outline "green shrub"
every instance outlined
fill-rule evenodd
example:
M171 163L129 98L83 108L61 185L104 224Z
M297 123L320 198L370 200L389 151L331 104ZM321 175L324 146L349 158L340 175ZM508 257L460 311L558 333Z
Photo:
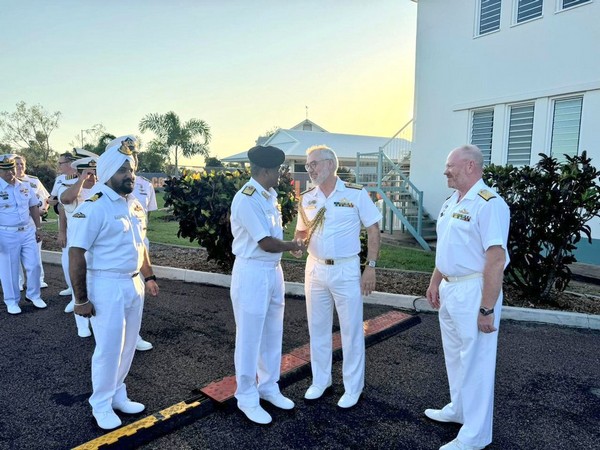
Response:
M165 182L164 193L165 207L172 207L174 217L179 223L178 237L188 238L190 242L197 241L200 246L206 249L208 255L207 260L213 260L226 270L231 270L235 258L231 250L233 239L230 223L230 208L234 195L250 178L249 170L239 169L230 171L225 170L202 172L183 171L181 177L168 178ZM282 174L277 188L279 201L281 205L282 219L284 227L293 220L296 213L296 199L292 179L288 168Z
M587 222L600 214L600 171L590 164L591 160L583 151L581 156L567 157L563 164L553 158L540 153L541 160L534 166L512 167L491 165L485 168L483 178L489 185L494 187L507 202L511 211L511 220L508 246L511 262L507 269L507 282L538 303L549 303L552 290L563 291L571 281L571 272L568 265L576 261L573 252L583 233L591 243L591 230Z

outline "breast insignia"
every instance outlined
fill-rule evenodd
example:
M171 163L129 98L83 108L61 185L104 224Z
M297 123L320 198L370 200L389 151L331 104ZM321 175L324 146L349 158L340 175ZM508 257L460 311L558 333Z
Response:
M102 198L103 193L101 192L99 192L93 195L93 196L86 200L86 202L93 202L97 201L101 196Z
M72 215L72 218L84 218L87 216L81 212L77 212Z
M491 199L496 197L497 196L493 193L485 189L483 189L478 192L478 195L484 199L485 201L489 201Z
M346 182L344 183L345 187L352 189L362 190L363 189L363 185L354 183Z
M250 185L248 185L242 190L242 194L250 196L256 191L256 188L254 186Z

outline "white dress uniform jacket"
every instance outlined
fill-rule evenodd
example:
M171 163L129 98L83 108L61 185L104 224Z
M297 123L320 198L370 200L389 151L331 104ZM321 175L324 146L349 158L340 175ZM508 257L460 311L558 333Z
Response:
M248 408L258 406L260 396L270 396L279 393L278 381L280 376L284 307L284 289L283 274L280 263L281 253L270 253L263 251L257 243L266 237L283 238L282 220L275 189L265 190L258 182L251 178L241 190L236 193L231 208L231 227L234 238L232 250L236 257L232 273L232 279L230 292L236 324L236 342L234 359L236 374L237 389L235 394L239 407Z

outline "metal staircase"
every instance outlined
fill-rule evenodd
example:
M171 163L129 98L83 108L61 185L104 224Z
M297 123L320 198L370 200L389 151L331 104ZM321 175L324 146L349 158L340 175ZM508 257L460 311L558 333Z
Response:
M435 222L423 209L423 193L409 179L411 144L410 137L412 118L385 144L376 152L368 153L357 153L356 176L357 183L363 184L368 191L377 195L377 201L383 216L381 231L392 234L395 230L404 233L409 232L425 250L431 250L429 242L436 241Z

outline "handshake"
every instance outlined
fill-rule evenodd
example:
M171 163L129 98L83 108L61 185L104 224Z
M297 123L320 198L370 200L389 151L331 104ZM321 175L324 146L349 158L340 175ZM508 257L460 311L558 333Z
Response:
M289 242L295 247L292 247L294 248L289 250L292 255L297 258L301 258L303 254L303 253L306 249L306 242L302 239L298 238L291 241Z

